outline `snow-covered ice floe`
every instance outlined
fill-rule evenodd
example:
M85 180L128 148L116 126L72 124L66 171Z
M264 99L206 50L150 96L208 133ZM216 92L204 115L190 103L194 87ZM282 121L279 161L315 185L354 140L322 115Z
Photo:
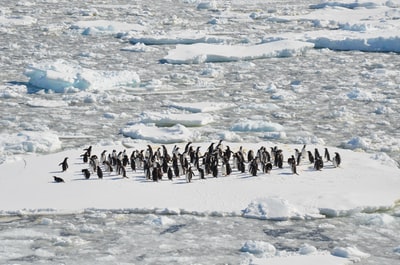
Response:
M167 56L163 57L163 61L173 64L187 64L211 62L225 62L245 60L251 60L275 57L286 57L295 56L303 54L306 50L314 47L314 44L306 42L287 40L281 40L257 45L228 45L216 44L198 43L190 45L178 45L174 50L170 50Z
M83 35L102 34L114 34L135 31L141 32L147 29L143 26L138 24L131 24L124 22L104 20L86 20L84 21L79 21L73 24L70 28L72 29L81 31Z
M176 124L170 127L160 127L153 123L134 123L125 127L121 129L121 133L125 136L135 139L139 139L155 143L160 143L164 144L169 143L180 143L185 142L192 141L196 140L199 136L199 134L195 132L190 130L182 124Z
M27 66L24 73L29 79L28 83L35 88L49 90L58 93L70 92L84 90L101 90L114 89L120 85L131 86L137 86L140 82L140 78L136 72L128 71L100 71L83 68L79 65L65 61L60 59L60 60L48 62L34 63Z
M269 174L260 172L254 177L247 170L242 174L231 160L233 172L227 177L221 168L216 178L206 174L205 179L200 179L197 169L193 166L195 175L189 184L183 176L167 180L166 174L158 183L145 178L143 169L139 167L134 171L127 167L127 179L115 173L107 173L102 164L104 175L103 179L99 179L94 171L89 179L85 179L81 171L89 166L82 162L82 149L65 151L47 155L27 155L21 156L13 162L8 161L0 165L1 180L0 191L0 200L9 202L1 205L1 213L8 214L20 211L34 213L47 211L72 212L90 208L134 212L181 214L186 213L202 215L233 216L241 216L251 218L277 220L319 218L326 216L337 216L391 209L399 198L398 189L400 184L399 169L381 162L380 158L367 153L328 147L330 153L339 152L342 158L341 166L336 168L331 163L325 161L323 170L315 170L308 160L304 159L297 168L298 175L292 173L287 163L281 168L274 167ZM256 151L263 146L267 148L277 146L282 149L285 159L303 146L289 145L280 145L272 142L252 143L222 143L223 150L228 145L233 152L241 150L245 152ZM128 145L104 146L92 146L92 154L99 156L105 150L110 154L114 149L118 152L125 150L129 156L133 151L147 150L149 142L137 141ZM170 135L174 135L174 130L181 131L181 126L177 125L164 131L154 128L154 135L159 134L166 138L165 142L175 142L164 146L170 154L179 146L183 153L188 143L177 143L175 139L169 140ZM211 143L191 143L192 148L198 149L203 155L208 149ZM63 161L65 157L69 157L69 168L63 173L59 164ZM305 148L312 151L317 147L322 154L324 146L310 145ZM66 183L54 183L53 176L62 177ZM152 143L152 150L157 150L162 145ZM136 131L149 125L139 124ZM179 134L178 139L186 139ZM343 251L338 251L338 255L343 255Z

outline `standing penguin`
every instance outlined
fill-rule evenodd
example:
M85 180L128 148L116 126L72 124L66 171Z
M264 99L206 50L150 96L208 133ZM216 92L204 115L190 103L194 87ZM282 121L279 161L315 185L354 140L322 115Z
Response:
M335 152L335 156L333 157L332 162L334 167L339 167L341 162L341 158L339 154L340 153Z
M171 168L172 167L168 167L167 174L169 180L172 180L173 178L173 172Z
M200 179L205 179L204 173L204 169L200 167L197 168L199 173Z
M325 148L324 157L327 161L331 161L330 156L330 152L329 154L328 148Z
M99 179L102 179L103 177L103 173L101 168L99 167L101 166L97 166L97 170L96 171Z
M65 157L63 161L63 162L60 163L59 166L62 166L62 170L63 172L67 170L68 168L68 162L67 164L68 157Z
M291 165L291 169L292 173L298 175L297 170L296 163L292 163Z
M320 157L317 157L315 158L314 169L319 170L321 170L323 167L323 162L322 157L318 156Z
M186 172L186 180L187 182L191 182L192 179L195 174L194 173L192 170L191 166L189 166L188 170Z
M314 162L314 157L311 151L307 151L309 160L309 161L312 165Z

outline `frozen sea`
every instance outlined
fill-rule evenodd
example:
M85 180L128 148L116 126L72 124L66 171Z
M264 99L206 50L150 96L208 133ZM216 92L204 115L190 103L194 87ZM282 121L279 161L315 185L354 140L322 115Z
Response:
M155 138L141 133L141 126L168 127L184 115L200 115L190 121L183 120L184 137L181 141L207 142L221 139L233 142L255 142L271 140L286 144L319 144L372 152L383 152L400 163L399 102L400 77L399 36L389 34L399 26L400 4L396 1L352 1L322 2L318 0L302 1L263 1L259 0L217 1L178 0L172 1L66 1L43 0L39 1L0 1L0 163L10 160L16 155L31 153L45 154L95 144L133 146L136 142L175 143L177 138ZM166 264L245 264L253 255L269 255L260 242L268 242L284 254L312 251L307 245L332 252L337 245L354 246L371 256L367 258L354 258L360 264L395 264L400 260L399 209L382 213L362 213L338 218L278 222L237 217L143 214L89 210L81 214L44 216L7 216L0 218L0 264ZM214 53L215 45L224 45L227 51L232 46L254 46L265 45L266 53L252 55ZM267 44L288 39L294 48L272 52ZM201 55L182 57L183 51L192 52L192 47ZM245 247L246 243L256 242L256 250Z

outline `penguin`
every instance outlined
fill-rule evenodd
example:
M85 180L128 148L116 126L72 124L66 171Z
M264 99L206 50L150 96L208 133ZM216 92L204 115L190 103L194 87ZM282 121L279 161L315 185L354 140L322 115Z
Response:
M87 152L86 152L80 156L83 157L83 163L87 163L89 158L89 156Z
M302 148L301 153L302 158L305 158L306 156L307 151L306 150L306 144L304 144Z
M264 168L264 172L268 174L270 173L272 169L272 165L271 162L268 161L265 165Z
M58 183L64 183L65 182L62 178L55 176L53 176L55 182Z
M90 177L90 171L87 169L82 169L82 173L84 174L85 178L85 179L89 179Z
M211 167L210 167L213 177L216 178L218 177L218 161L214 159L212 162Z
M103 162L103 165L105 165L105 170L109 172L111 174L112 171L113 173L113 168L110 162L106 160L106 161Z
M63 161L63 162L60 163L59 166L62 166L62 172L66 171L68 168L68 162L67 164L68 157L65 157Z
M226 161L225 164L226 171L225 169L226 173L227 177L228 176L232 173L232 169L230 163L229 165L229 161Z
M89 158L90 157L91 157L92 146L87 147L89 148L83 149L83 151L87 151L86 152Z
M124 155L122 159L122 164L125 168L129 163L129 159L127 155Z
M330 156L328 149L329 148L325 148L324 157L327 161L331 161Z
M162 159L162 167L163 173L167 173L168 172L168 168L169 168L167 160L166 160L164 156Z
M251 160L252 162L254 158L254 151L253 150L249 150L247 157L247 160L250 164Z
M297 160L297 165L299 165L301 158L301 153L296 147L295 152L295 156L294 154L295 159L295 163Z
M171 168L172 167L168 167L167 173L168 179L172 181L173 177L173 172Z
M253 176L257 176L258 166L257 160L255 159L253 159L250 163L249 167L249 171L252 175Z
M312 164L314 163L314 157L311 151L307 151L308 155L309 162Z
M97 166L97 170L96 171L99 179L102 179L103 177L103 173L101 168L99 167L101 166Z
M284 159L283 155L282 150L277 150L276 153L276 163L278 167L279 168L283 168L283 159Z
M191 165L186 172L186 180L189 184L190 183L194 175L195 175L193 171L192 170Z
M338 152L335 152L335 155L332 160L333 165L335 168L340 166L341 160L341 158Z
M321 157L317 148L315 148L314 153L315 160L316 159Z
M98 159L96 155L94 155L90 157L89 165L91 166L93 172L96 172L97 168L99 164L99 163Z
M123 178L128 178L126 174L126 170L125 167L121 167L120 171L121 169L121 174Z
M100 163L104 163L102 162L106 161L106 152L108 151L104 150L103 151L100 156Z
M292 163L291 165L291 169L292 173L298 175L297 170L296 163Z
M130 160L131 170L134 172L136 172L136 161L134 160L136 160L134 155L130 157L132 158L130 159L131 161Z
M154 166L155 170L156 168L157 176L158 180L162 180L163 172L162 168L159 162L156 162Z
M152 180L155 182L157 182L159 178L158 177L158 169L155 167L153 167L152 174Z
M199 167L197 168L200 176L200 179L205 179L204 173L204 169Z
M287 162L291 167L291 165L296 163L296 161L294 155L293 154L290 158L289 157Z
M317 157L315 160L314 167L314 169L319 170L321 170L323 167L323 161L321 157Z

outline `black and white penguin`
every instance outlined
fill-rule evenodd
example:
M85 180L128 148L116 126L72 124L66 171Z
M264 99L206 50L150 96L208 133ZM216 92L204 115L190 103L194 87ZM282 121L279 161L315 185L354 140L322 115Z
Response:
M97 166L97 170L96 171L99 179L102 179L103 177L103 173L101 168L99 167L101 166Z
M339 154L340 153L335 152L335 156L333 157L332 162L334 167L339 167L341 163L341 158Z
M199 167L197 168L199 173L200 179L205 179L204 170L204 169Z
M307 151L306 150L306 144L304 144L302 148L301 153L302 158L306 158Z
M331 161L330 156L330 152L329 154L328 148L325 148L324 157L326 160L327 161Z
M106 162L106 157L107 159L106 154L107 151L105 150L104 149L100 156L100 164L102 164L105 160Z
M297 170L297 168L296 163L292 163L291 166L291 172L294 174L298 175Z
M311 151L307 151L308 155L308 157L310 164L313 164L314 162L314 157Z
M314 152L314 156L316 158L314 159L321 158L319 151L317 148L315 148Z
M85 177L85 179L89 179L90 177L90 171L87 169L82 169L82 172Z
M190 183L194 175L195 175L190 165L186 172L186 180L189 184Z
M173 178L173 172L171 168L172 167L168 167L167 174L169 180L172 180Z
M90 157L89 165L91 166L93 172L96 172L97 168L99 165L99 161L97 156L95 155L94 155Z
M88 146L90 147L83 149L85 152L86 150L86 152L89 158L90 157L91 157L92 146Z
M317 170L321 170L323 167L324 166L323 163L322 157L316 157L315 160L314 165L314 169Z
M62 178L55 176L53 176L55 182L57 183L61 183L65 182Z
M80 156L83 157L83 163L87 163L89 159L89 156L87 152L86 152Z
M256 158L255 158L250 162L249 167L249 172L250 172L252 176L257 176L258 167L258 163Z
M276 156L275 160L277 161L275 161L278 168L283 168L283 161L284 157L283 156L282 150L277 150L275 153L275 158Z
M268 174L271 172L272 168L272 163L268 161L264 166L264 172Z
M63 161L63 162L60 163L59 166L62 166L62 170L63 172L67 170L68 168L68 161L67 163L68 157L65 157Z
M296 161L294 155L293 154L290 158L289 157L287 162L291 167L292 164L296 164Z
M247 156L247 160L249 164L251 161L253 161L254 157L255 157L254 152L253 150L249 150Z
M105 171L107 171L111 174L112 171L113 173L113 168L111 164L108 160L107 160L103 162L103 164L105 167Z

